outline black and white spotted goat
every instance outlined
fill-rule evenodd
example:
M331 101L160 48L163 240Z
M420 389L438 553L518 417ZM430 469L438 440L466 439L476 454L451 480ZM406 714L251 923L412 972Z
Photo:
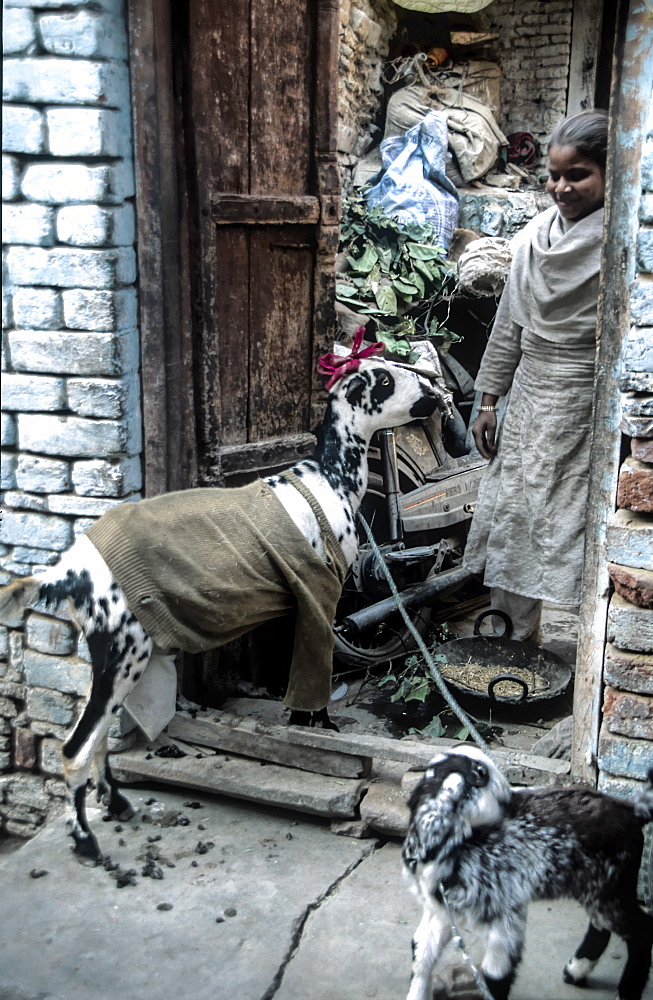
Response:
M653 768L649 775L649 785L631 804L585 788L553 789L549 788L513 789L491 760L476 747L462 745L435 756L410 798L411 819L403 850L404 870L412 889L424 905L423 917L413 938L413 966L408 1000L431 1000L433 968L453 932L443 901L441 886L457 927L460 922L487 931L487 945L481 968L490 994L497 1000L507 999L523 947L528 903L532 900L571 897L581 903L591 917L588 932L562 973L565 982L582 986L604 950L613 931L625 940L629 956L618 987L617 1000L640 1000L647 982L653 941L653 918L638 905L636 885L643 844L642 826L653 818Z
M40 600L51 606L68 598L72 615L88 641L92 662L92 688L77 726L62 747L68 802L67 829L74 839L74 850L81 860L95 861L101 857L98 844L89 826L85 810L86 791L93 763L96 767L98 798L106 804L112 817L123 820L133 814L130 805L118 788L107 761L107 734L112 717L133 689L149 661L155 644L138 619L139 608L129 608L125 595L105 561L88 537L80 537L57 566L39 575L12 583L0 597L0 605L13 613ZM295 465L291 470L320 505L349 566L358 552L354 517L367 487L367 448L373 434L380 429L399 426L433 413L441 398L425 378L406 368L369 356L369 348L344 364L326 386L330 389L327 410L314 456ZM328 553L314 510L299 490L280 474L266 480L290 518L324 563ZM160 546L165 555L166 540L172 531L170 524L160 524ZM216 616L220 614L220 583L217 589Z

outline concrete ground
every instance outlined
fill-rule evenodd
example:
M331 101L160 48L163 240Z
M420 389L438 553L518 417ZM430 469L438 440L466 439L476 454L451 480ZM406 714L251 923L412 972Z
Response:
M418 905L403 885L400 873L400 843L333 835L325 821L190 792L139 787L128 792L139 813L130 823L103 822L98 809L88 811L104 852L119 869L81 866L72 856L61 818L15 852L0 856L0 1000L361 1000L404 1000L409 980L411 935L419 919ZM510 1000L581 1000L582 992L561 982L561 969L584 933L585 915L574 903L539 903L531 907L525 957ZM593 1000L613 1000L626 948L614 938L589 983ZM475 997L458 965L458 953L449 950L437 969L459 1000Z

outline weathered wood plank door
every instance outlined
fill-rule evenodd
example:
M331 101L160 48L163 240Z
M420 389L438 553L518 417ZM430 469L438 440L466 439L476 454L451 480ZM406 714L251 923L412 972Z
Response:
M279 465L307 451L316 408L315 359L332 334L333 264L337 238L339 184L335 156L335 87L337 4L312 0L237 0L189 0L186 25L185 144L190 197L191 255L196 284L194 291L200 482L208 483L237 482L239 476Z

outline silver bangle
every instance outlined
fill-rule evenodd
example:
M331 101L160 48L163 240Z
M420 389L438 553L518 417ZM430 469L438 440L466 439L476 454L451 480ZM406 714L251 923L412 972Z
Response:
M482 405L478 408L480 412L496 412L497 410L497 406L495 405Z

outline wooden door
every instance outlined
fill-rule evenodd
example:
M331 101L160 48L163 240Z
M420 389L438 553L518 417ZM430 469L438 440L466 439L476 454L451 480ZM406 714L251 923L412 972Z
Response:
M184 90L185 154L189 191L192 272L194 276L195 375L197 391L200 483L223 483L291 461L311 448L310 429L320 408L314 376L316 355L326 348L333 329L333 270L339 214L339 183L335 157L335 107L336 5L312 0L236 0L226 3L209 0L189 0L185 27Z

